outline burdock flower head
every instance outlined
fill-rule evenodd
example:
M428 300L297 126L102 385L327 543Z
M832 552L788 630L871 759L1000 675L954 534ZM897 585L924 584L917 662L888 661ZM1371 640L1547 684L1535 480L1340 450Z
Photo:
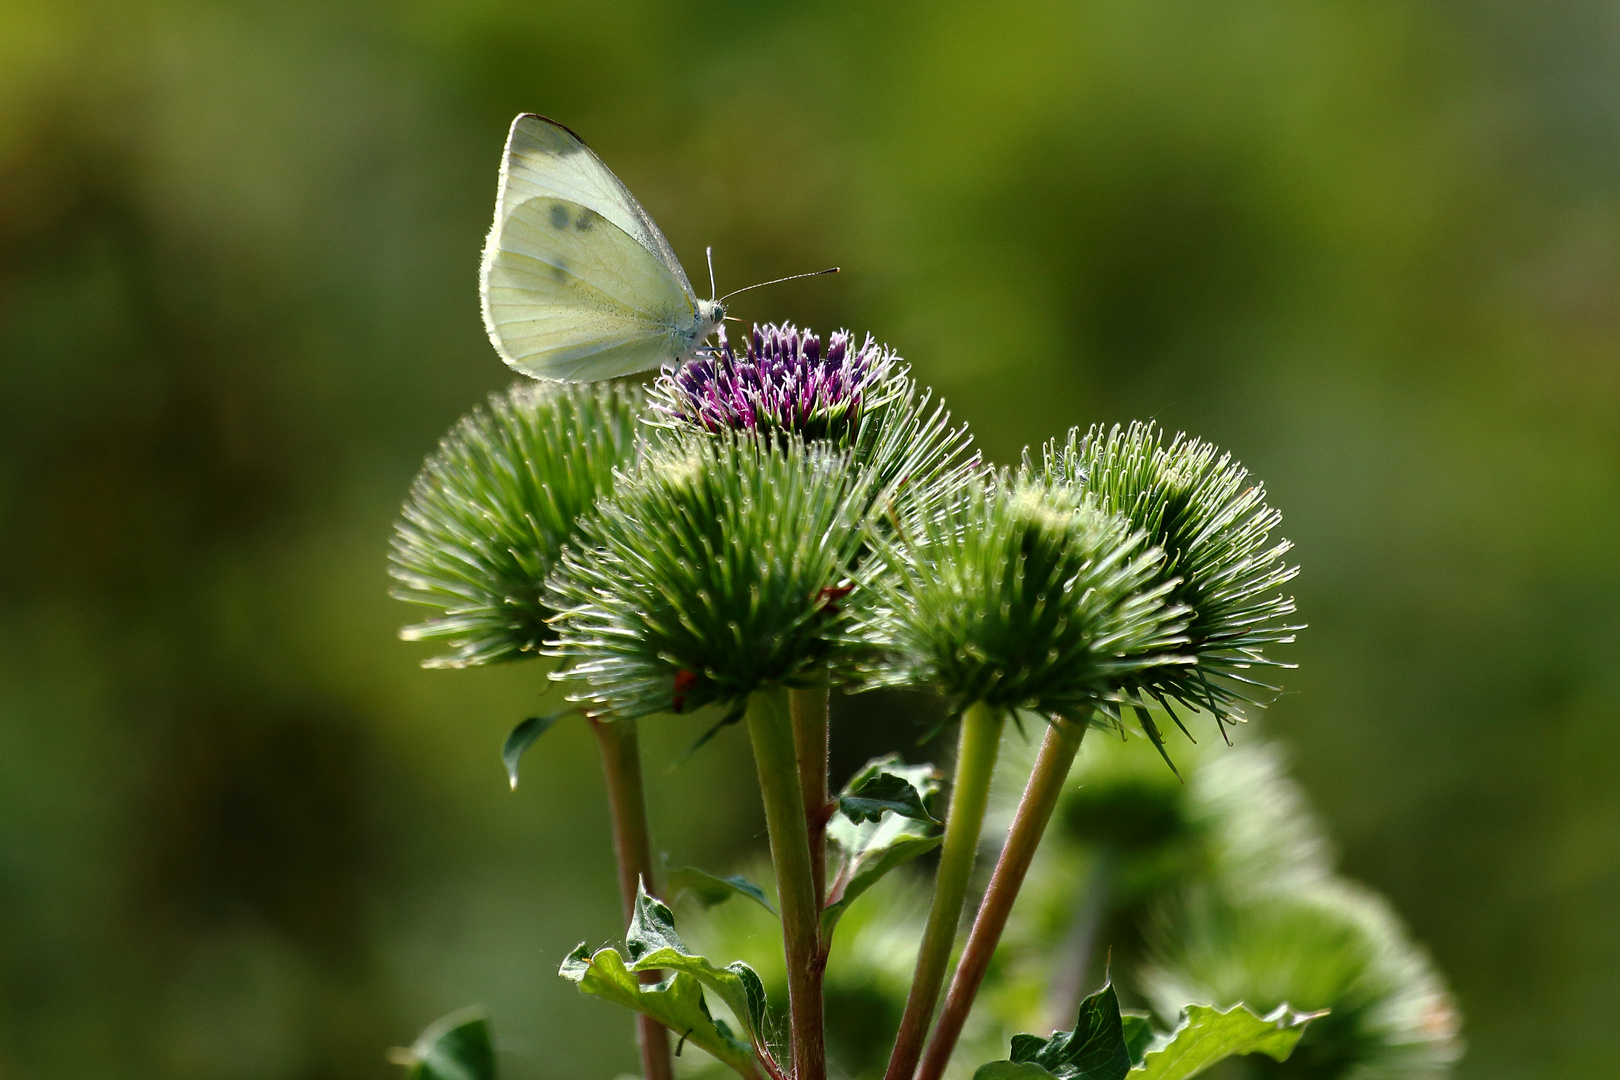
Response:
M858 345L852 333L842 329L826 339L790 324L754 326L740 354L722 335L719 347L676 368L666 368L651 389L652 409L662 427L721 435L748 435L779 447L789 442L822 443L847 453L852 468L871 474L873 498L897 486L921 487L957 469L965 459L969 440L964 427L951 428L949 414L915 385L901 359L869 335Z
M838 453L794 442L777 449L731 434L712 439L685 436L648 451L638 467L621 474L614 496L603 501L556 566L546 600L559 613L553 621L559 640L547 651L572 661L557 677L573 683L572 699L627 719L658 712L682 712L710 703L733 704L768 686L793 686L827 664L838 647L846 576L860 546L867 486Z
M1463 1050L1457 1006L1428 954L1414 942L1387 900L1336 877L1299 889L1237 896L1199 889L1181 903L1164 909L1148 933L1151 962L1143 979L1146 997L1163 1016L1175 1016L1187 1001L1242 1001L1261 1013L1285 1002L1295 1009L1326 1009L1328 1014L1312 1022L1293 1053L1289 1071L1295 1075L1329 1076L1350 1080L1436 1080L1446 1075Z
M1168 599L1189 609L1184 652L1196 658L1195 665L1169 665L1140 672L1134 680L1137 691L1169 710L1171 701L1212 712L1222 721L1241 718L1241 706L1276 688L1253 676L1256 668L1286 666L1265 654L1268 646L1294 640L1294 600L1279 590L1298 573L1286 560L1291 543L1272 537L1281 515L1267 504L1264 490L1239 463L1206 442L1179 435L1167 442L1153 423L1133 423L1126 428L1072 430L1065 444L1046 444L1042 473L1051 482L1065 484L1127 520L1166 554L1156 579L1173 587Z
M934 685L960 707L980 703L999 709L1027 709L1050 716L1086 719L1138 671L1178 663L1185 610L1167 602L1169 586L1157 578L1164 555L1124 519L1103 511L1065 485L1003 474L973 476L942 506L922 509L901 523L893 538L878 541L878 556L858 575L867 587L858 632L888 654L872 678L875 684Z
M396 598L437 610L434 616L400 631L406 640L445 640L452 650L427 662L428 667L459 667L531 657L553 634L546 621L552 614L542 595L547 576L599 496L613 489L615 467L628 463L636 453L636 418L642 407L641 393L618 387L554 383L526 383L491 397L486 408L475 409L447 435L414 482L396 529L389 563Z

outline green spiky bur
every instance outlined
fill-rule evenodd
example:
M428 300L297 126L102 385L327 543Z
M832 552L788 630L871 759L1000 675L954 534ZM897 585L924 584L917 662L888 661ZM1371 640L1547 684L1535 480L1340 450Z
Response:
M1061 485L1003 474L996 477L972 476L948 500L916 508L898 519L892 536L877 538L875 557L859 575L869 592L856 632L883 651L887 660L870 671L872 685L934 685L960 706L978 702L999 708L1025 708L1044 714L1084 717L1135 672L1176 662L1183 612L1165 602L1170 586L1155 581L1161 555L1123 520L1099 510Z
M1277 745L1249 739L1230 749L1218 743L1194 748L1188 755L1185 783L1166 773L1156 754L1140 741L1130 746L1095 744L1083 751L1056 812L1052 839L1057 845L1107 852L1115 862L1116 888L1126 895L1144 896L1185 885L1190 875L1231 883L1252 882L1271 888L1319 880L1331 873L1332 855L1323 826L1288 773L1285 756Z
M547 601L558 609L556 654L571 662L557 677L571 680L572 698L626 717L692 709L711 702L734 703L766 685L791 685L837 657L844 615L834 597L860 546L868 483L850 472L842 456L796 444L771 449L745 438L687 436L650 450L640 465L621 477L616 492L583 527L577 547L565 554L551 580Z
M543 599L544 582L598 497L613 486L615 469L633 458L642 394L632 389L583 384L523 383L494 396L459 422L417 476L394 533L390 568L396 598L438 610L439 614L400 631L405 640L446 640L451 650L426 662L428 666L461 667L531 657L553 635L546 621L553 613Z
M1168 701L1239 719L1242 704L1276 688L1252 677L1253 668L1285 666L1265 654L1266 647L1292 641L1298 627L1289 621L1295 610L1293 599L1279 592L1298 572L1285 561L1292 544L1271 538L1281 515L1267 504L1263 485L1250 482L1246 469L1211 445L1179 434L1167 444L1155 424L1135 422L1125 428L1071 430L1065 444L1047 443L1039 471L1026 461L1025 470L1092 496L1104 509L1122 515L1166 553L1158 579L1172 584L1169 601L1189 608L1185 651L1197 658L1196 666L1170 666L1138 672L1135 681L1138 690L1169 708Z
M1329 1009L1329 1015L1314 1023L1296 1050L1296 1062L1311 1073L1353 1080L1426 1080L1443 1076L1461 1052L1456 1009L1428 955L1411 942L1398 916L1381 897L1341 879L1326 879L1301 888L1244 897L1226 896L1208 888L1161 912L1149 935L1155 960L1145 974L1145 988L1156 1009L1167 1016L1187 1000L1245 1000L1262 1010L1286 1001L1297 1007Z

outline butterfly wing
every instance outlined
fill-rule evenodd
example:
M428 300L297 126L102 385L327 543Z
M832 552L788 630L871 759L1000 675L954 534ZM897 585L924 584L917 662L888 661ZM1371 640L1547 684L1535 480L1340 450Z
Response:
M584 380L607 378L657 366L677 353L680 329L694 321L693 303L659 260L634 238L597 212L572 201L537 196L513 205L486 253L482 291L486 324L496 348L511 367L537 378Z
M625 187L589 149L567 129L535 115L522 115L512 125L503 165L495 219L484 253L481 289L486 327L498 352L511 367L538 378L581 380L607 378L653 367L682 353L697 322L697 302L686 277L663 235Z

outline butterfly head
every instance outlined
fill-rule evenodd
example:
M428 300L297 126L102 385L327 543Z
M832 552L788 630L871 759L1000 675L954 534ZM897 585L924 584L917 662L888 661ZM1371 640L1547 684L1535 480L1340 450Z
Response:
M720 326L726 315L725 303L721 300L709 300L697 299L695 309L698 332L696 340L701 343Z

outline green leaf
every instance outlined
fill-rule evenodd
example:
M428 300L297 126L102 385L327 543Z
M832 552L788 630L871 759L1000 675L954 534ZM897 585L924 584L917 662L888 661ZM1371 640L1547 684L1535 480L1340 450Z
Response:
M1122 1012L1122 1029L1133 1067L1140 1066L1147 1051L1151 1048L1156 1034L1147 1013Z
M718 876L696 868L687 867L670 871L667 880L670 892L675 894L689 893L705 908L713 907L738 894L758 903L773 915L778 914L762 888L754 884L741 875Z
M474 1007L457 1011L435 1022L423 1031L412 1047L396 1057L397 1062L406 1066L406 1080L493 1080L496 1074L493 1048L486 1016L482 1009Z
M704 1050L750 1080L757 1076L751 1049L734 1038L710 1014L699 979L681 971L657 984L643 985L614 948L604 948L593 955L583 942L563 963L558 973L576 984L584 994L606 1000L654 1018L683 1039Z
M522 756L534 742L559 720L575 710L570 709L547 715L527 718L516 726L507 737L501 752L512 790L517 788L519 776L519 763Z
M672 912L663 902L646 893L644 882L638 882L638 894L629 928L626 934L626 952L633 963L650 952L669 949L685 953L685 948L675 929Z
M919 819L895 812L857 821L846 815L835 815L827 826L827 838L833 849L836 869L832 878L822 918L822 934L829 936L849 904L892 870L941 844L942 828L931 816ZM904 766L897 755L890 755L871 761L845 788L840 804L863 784L870 784L872 775L893 775L904 781L915 793L925 811L940 789L934 768L930 765Z
M1239 1003L1224 1010L1204 1005L1188 1005L1177 1026L1170 1034L1159 1036L1148 1050L1140 1068L1132 1071L1131 1080L1183 1080L1230 1056L1262 1052L1280 1062L1288 1058L1308 1023L1326 1012L1298 1013L1285 1004L1262 1018Z
M838 799L838 808L852 823L878 822L886 811L924 822L935 822L934 818L925 807L923 795L907 776L901 774L894 765L885 764L895 755L873 761L853 779Z
M1132 1056L1126 1030L1127 1019L1132 1035L1139 1039L1146 1020L1138 1016L1122 1017L1114 989L1110 983L1081 1002L1074 1030L1055 1033L1046 1038L1028 1034L1015 1034L1011 1040L1010 1060L991 1062L975 1071L974 1080L1123 1080L1132 1069Z
M676 1034L704 1050L751 1080L758 1076L753 1053L768 1056L765 1038L766 997L762 981L750 966L738 960L723 969L687 951L675 929L670 909L640 889L632 921L626 936L626 951L633 961L627 965L616 949L604 948L593 955L584 943L565 960L558 974L576 983L582 992L652 1016ZM725 1023L712 1017L703 995L705 987L716 995L743 1025L752 1047L734 1037ZM656 985L640 984L639 973L667 969L674 973Z
M1066 1032L1055 1032L1047 1039L1022 1033L1013 1037L1009 1062L1000 1062L981 1068L975 1075L975 1080L1013 1080L1014 1071L1005 1066L1033 1066L1059 1080L1124 1080L1132 1065L1116 994L1110 983L1081 1002L1074 1030ZM1026 1070L1015 1074L1033 1078L1037 1075Z
M670 908L646 893L644 887L640 889L625 947L633 962L629 969L634 972L669 969L691 975L716 994L745 1026L749 1037L756 1046L763 1047L766 999L762 981L750 966L740 960L720 969L705 959L688 951L676 932Z
M1052 1080L1053 1074L1037 1064L1003 1060L988 1063L979 1067L974 1074L973 1080Z
M721 999L745 1027L747 1033L758 1045L762 1045L766 1014L766 996L762 981L754 970L743 961L735 961L725 968L716 967L704 958L670 949L665 949L649 954L630 968L635 972L668 969L692 976Z

